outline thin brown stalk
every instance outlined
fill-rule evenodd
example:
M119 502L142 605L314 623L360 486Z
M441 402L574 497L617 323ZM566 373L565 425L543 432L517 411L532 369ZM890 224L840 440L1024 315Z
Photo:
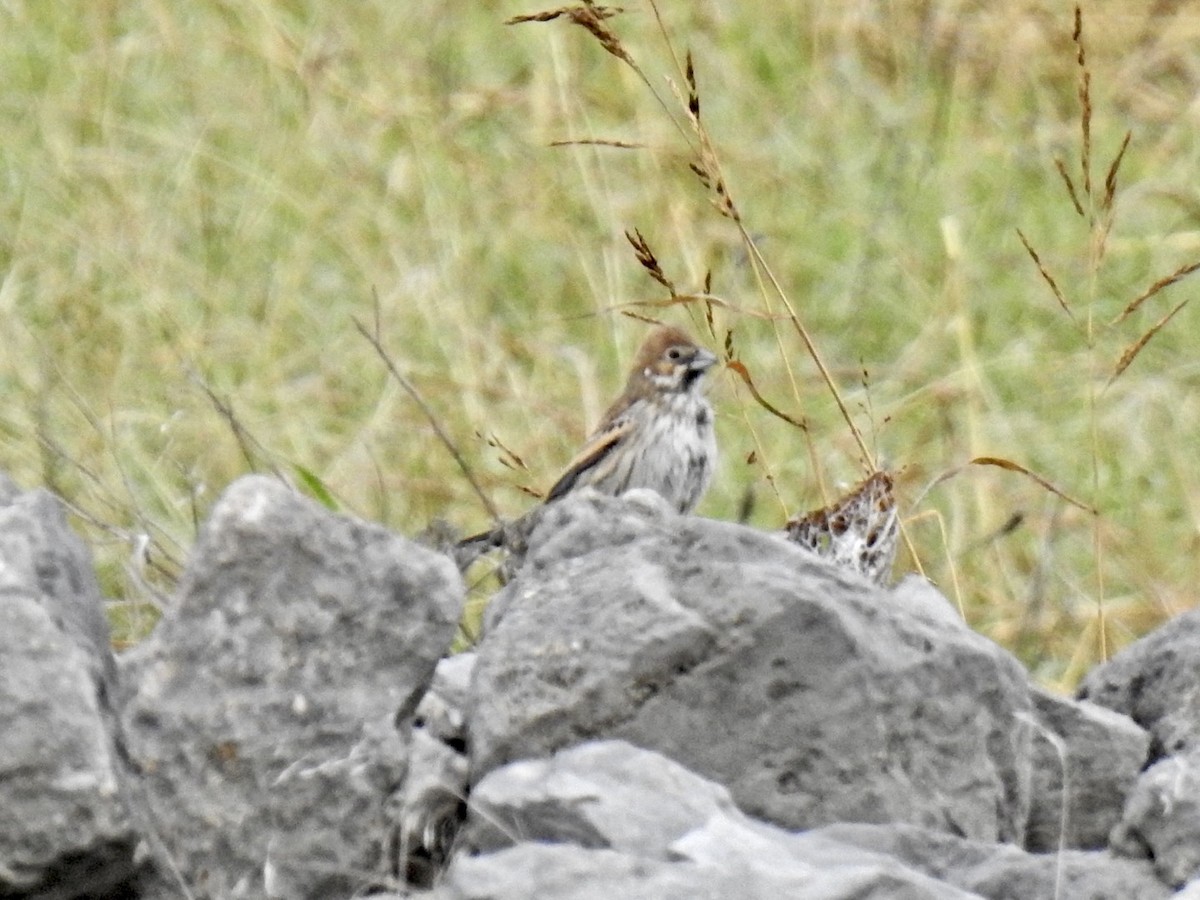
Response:
M1056 168L1064 182L1075 210L1079 216L1085 217L1085 213L1081 204L1073 181L1062 159L1056 157L1054 161Z
M1002 458L984 456L971 459L969 465L997 467L1022 474L1031 479L1040 486L1071 504L1094 515L1098 512L1095 508L1072 497L1054 485L1048 480L1024 466L1010 460Z
M754 272L765 276L787 311L789 320L800 337L809 356L813 361L823 382L833 398L871 472L877 471L877 467L860 430L854 422L839 389L814 342L780 283L743 224L739 221L738 226L742 239L754 262ZM792 381L793 393L799 397L797 385L780 337L780 349Z
M690 49L686 55L686 66L685 79L688 86L688 98L687 107L692 117L698 122L700 118L700 102L695 73L692 55Z
M635 228L632 234L627 229L624 234L634 251L635 256L638 262L651 278L667 289L674 298L676 294L675 285L664 273L656 256L639 229Z
M872 456L860 431L854 421L829 370L791 301L747 230L726 185L718 153L707 132L697 118L693 117L693 126L700 142L696 163L690 166L707 187L711 185L718 193L718 209L736 224L743 243L753 263L752 270L770 314L774 314L770 298L772 292L783 303L791 323L798 333L825 384L872 472L876 469ZM660 31L677 70L688 81L686 69L681 66L656 0L649 0ZM776 328L776 337L794 397L800 398L799 386L781 335ZM764 276L770 284L769 292L763 281Z
M519 24L530 22L546 22L562 17L574 18L584 8L594 17L600 19L607 19L624 12L624 7L609 7L597 6L593 3L584 0L584 7L562 7L537 13L513 16L504 22L508 25Z
M908 526L914 525L927 518L932 518L937 525L941 540L941 545L945 554L945 565L950 574L952 590L958 610L962 619L966 621L966 613L958 577L957 568L950 550L950 542L943 516L938 510L929 510L909 518L903 525ZM913 560L919 569L924 573L919 560L911 544L906 540L906 545ZM907 536L906 526L901 532Z
M1163 290L1200 269L1200 262L1195 262L1183 266L1169 275L1162 278L1155 282L1140 295L1128 304L1126 308L1115 318L1111 321L1110 325L1118 324L1138 309L1144 302Z
M1096 589L1094 598L1097 616L1098 638L1098 650L1102 660L1108 660L1108 651L1105 602L1106 593L1103 521L1098 509L1101 502L1100 481L1100 458L1098 431L1097 398L1098 391L1094 380L1088 379L1088 399L1090 432L1092 497L1098 508L1092 515L1092 540L1096 585Z
M745 316L764 321L781 321L787 317L745 308L710 293L676 293L670 297L664 298L642 299L630 300L601 307L600 312L619 312L624 313L629 310L644 308L665 308L680 305L704 304L706 309L717 308L734 312L741 316ZM577 316L566 316L567 320L578 318L591 318L596 312L588 312Z
M790 512L778 488L778 483L773 469L759 433L749 414L749 405L745 403L738 403L738 410L744 429L744 434L748 435L753 445L752 453L754 457L753 463L748 459L746 464L756 464L762 468L762 476L770 488L785 520L790 517ZM810 433L805 430L806 442L811 456L812 450L812 442Z
M649 0L649 4L654 14L659 33L663 38L675 69L680 75L684 75L684 70L681 65L674 47L669 37L669 33L662 16L656 0Z
M988 456L980 456L972 459L964 465L957 466L943 473L933 480L918 496L912 505L916 507L930 490L965 471L971 466L989 466L1019 473L1031 479L1041 487L1080 509L1095 515L1098 511L1093 507L1072 497L1054 485L1047 479L1024 466L1008 459Z
M565 18L591 33L610 54L632 65L632 60L618 38L605 23L605 20L623 12L624 8L597 6L589 0L583 0L582 4L577 6L566 6L531 14L514 16L507 20L505 24L511 25L535 22L546 22L561 18Z
M272 461L271 456L262 443L256 439L242 423L236 414L231 401L220 397L199 373L194 371L189 374L191 379L200 388L219 415L228 425L249 468L254 471L259 470L262 460L273 476L287 484L288 480Z
M492 431L486 436L479 432L475 432L477 436L489 446L500 451L499 462L506 467L517 470L528 471L528 467L522 457L509 447Z
M1111 211L1115 197L1117 186L1117 178L1121 163L1130 144L1133 132L1127 131L1119 149L1108 169L1105 180L1105 191L1102 203L1102 208L1106 213Z
M392 376L402 388L417 405L429 422L436 435L455 461L483 506L494 521L500 522L499 512L479 484L467 462L446 432L438 418L412 382L400 372L383 346L378 315L378 305L376 305L374 331L370 330L356 318L352 319L358 332L369 342Z
M1074 316L1064 295L1053 277L1043 263L1040 257L1021 230L1017 228L1017 233L1022 243L1038 270L1041 276L1052 291L1061 308L1074 322Z
M1081 6L1077 3L1074 10L1074 26L1072 38L1077 50L1077 64L1079 71L1078 95L1081 106L1081 165L1084 194L1090 200L1093 195L1091 176L1091 123L1092 111L1090 91L1091 74L1087 64L1085 44L1083 38L1083 18Z
M806 423L801 419L797 419L781 411L762 396L754 382L746 366L739 360L731 359L726 361L726 367L737 374L742 380L757 403L773 415L801 430L807 432L808 428Z
M1113 374L1109 377L1109 385L1125 371L1145 346L1183 307L1189 303L1192 298L1188 297L1179 303L1169 312L1158 321L1133 344L1124 351L1114 368Z
M1115 221L1115 197L1117 189L1117 179L1119 168L1130 143L1132 135L1132 131L1127 131L1120 147L1109 167L1105 179L1105 188L1104 195L1101 201L1101 225L1096 240L1096 251L1097 259L1102 259L1106 251L1108 238Z
M132 532L110 523L123 517L127 512L118 499L97 474L71 455L60 445L47 435L40 432L36 436L45 451L69 465L94 486L96 500L108 510L107 514L99 515L83 508L71 500L66 492L57 493L58 498L71 513L97 530L113 536L123 543L133 545L136 537ZM152 559L148 564L168 580L176 579L182 564L165 546L166 541L178 550L179 546L164 530L150 521L146 527L147 534L153 533L152 541L157 552L169 564L170 568ZM142 518L139 512L137 518Z
M715 338L716 332L716 328L713 309L716 304L709 300L704 300L704 308L705 320L710 334ZM712 286L712 270L708 269L705 274L703 290L704 295L711 296Z
M645 144L631 142L615 139L608 139L594 138L590 139L556 140L550 142L548 146L552 147L581 146L597 146L621 149L645 149Z
M654 326L660 326L664 324L661 320L645 315L639 313L632 310L622 310L620 314L627 318Z
M533 14L511 17L505 24L541 23L564 18L582 27L595 37L606 51L630 67L646 87L688 145L694 149L691 138L685 128L680 124L673 110L626 49L614 32L603 21L625 11L620 7L607 7L597 6L589 0L583 0L582 6L562 7Z

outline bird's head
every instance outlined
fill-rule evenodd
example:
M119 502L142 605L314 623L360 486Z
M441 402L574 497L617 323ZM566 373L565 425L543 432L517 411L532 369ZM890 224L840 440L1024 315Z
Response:
M717 363L717 356L695 343L687 334L678 328L663 326L655 329L647 338L638 352L630 377L631 386L638 382L652 386L660 391L679 392L688 391L697 385L705 373Z

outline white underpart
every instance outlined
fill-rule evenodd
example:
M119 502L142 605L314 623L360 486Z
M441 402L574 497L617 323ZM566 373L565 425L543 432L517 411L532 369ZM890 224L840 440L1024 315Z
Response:
M615 453L600 468L592 482L594 487L617 495L636 488L647 488L657 491L680 512L690 512L699 501L711 481L717 452L712 411L706 399L695 386L690 390L669 394L658 400L667 406L648 415L647 401L641 401L629 409L627 417L641 421L629 437L628 452Z

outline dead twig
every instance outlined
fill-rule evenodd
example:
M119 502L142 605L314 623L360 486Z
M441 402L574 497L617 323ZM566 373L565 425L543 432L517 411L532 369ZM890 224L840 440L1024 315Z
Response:
M356 317L352 319L358 332L370 343L394 379L417 405L427 419L439 440L446 447L491 518L498 523L500 520L499 512L481 487L463 456L442 426L440 421L413 383L401 373L387 352L382 342L378 303L376 301L374 329L369 329Z

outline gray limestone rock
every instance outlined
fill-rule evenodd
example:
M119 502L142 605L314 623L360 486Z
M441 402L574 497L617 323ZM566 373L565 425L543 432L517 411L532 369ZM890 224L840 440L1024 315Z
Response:
M653 494L571 496L540 511L515 578L491 607L479 652L444 659L463 601L463 583L450 560L377 527L335 515L266 478L243 478L220 499L201 535L176 598L153 634L115 666L90 558L48 493L22 493L0 476L0 763L0 896L141 898L346 897L400 884L431 885L430 900L736 897L1157 900L1200 875L1200 759L1194 751L1167 757L1137 778L1146 758L1190 743L1200 730L1194 675L1198 624L1185 615L1096 670L1080 692L1110 708L1032 690L1014 658L964 626L955 610L927 581L910 576L891 589L876 587L769 533L674 514Z
M736 837L723 828L737 828L719 820L710 828L691 834L676 847L677 858L667 861L606 849L588 849L570 844L521 843L486 855L457 857L439 888L427 897L431 900L607 900L775 900L785 897L801 897L807 900L978 900L978 896L943 884L891 862L865 863L862 854L849 847L842 856L831 844L821 865L787 855L784 850L750 831L739 830Z
M568 861L588 859L599 868L586 876L602 881L561 886L565 896L592 896L588 891L604 885L616 896L645 893L681 882L703 896L770 897L965 897L971 895L935 881L890 858L824 838L791 834L748 818L735 807L726 789L694 774L670 759L621 741L595 741L557 752L552 758L512 763L488 775L472 793L469 817L457 866L465 866L466 854L492 854L531 843L566 844L595 851L616 851L621 856L564 854ZM642 882L625 882L620 862L631 857L642 859L656 874ZM530 858L500 855L493 863L503 871ZM670 868L654 868L653 862L673 862ZM616 870L605 863L618 861Z
M729 788L739 808L790 829L838 821L911 822L985 840L1022 840L1030 803L1031 708L1025 672L1010 654L941 612L915 611L857 576L846 574L780 538L740 526L673 514L649 497L615 499L585 493L549 506L532 536L529 556L489 619L474 675L470 728L474 781L511 759L543 755L593 737L617 737L662 753Z
M1032 692L1039 729L1035 732L1033 805L1024 846L1033 852L1052 852L1062 848L1101 849L1107 846L1110 830L1120 818L1125 801L1146 759L1151 737L1126 716L1085 701L1073 701L1036 688Z
M917 617L941 622L950 627L958 628L963 626L962 615L945 596L940 593L927 579L919 575L910 573L902 578L890 591L888 603Z
M1029 854L1016 846L974 841L906 824L841 824L793 834L748 818L732 805L728 792L658 754L618 741L599 741L560 751L551 758L512 763L493 772L476 786L460 851L435 897L442 898L515 898L524 884L534 897L561 898L687 896L688 890L698 897L980 897L992 900L1163 900L1171 893L1146 862L1117 859L1105 853L1070 850L1055 854Z
M1200 878L1200 750L1186 755L1164 758L1142 774L1128 799L1121 822L1114 828L1111 841L1113 851L1129 857L1152 860L1158 875L1175 888Z
M463 837L463 852L491 852L523 840L573 843L583 847L608 849L666 859L670 844L718 814L740 816L726 788L700 777L668 758L621 741L593 741L560 751L550 758L514 762L490 773L471 792L469 825Z
M192 554L174 606L166 612L154 633L130 654L123 673L127 687L122 716L149 813L164 847L160 867L175 866L195 897L326 897L358 890L387 871L386 851L397 823L387 820L388 803L405 778L409 724L414 710L452 638L463 599L462 581L451 561L375 526L335 515L271 479L250 476L233 484L216 504Z
M1014 846L971 841L940 832L902 824L882 825L842 824L825 827L809 834L884 855L940 881L991 900L1164 900L1172 892L1156 878L1153 870L1147 863L1115 858L1106 853L1072 850L1051 854L1029 854Z
M60 501L46 490L36 490L21 494L9 480L7 489L0 487L0 560L4 567L0 572L0 589L34 590L39 604L60 631L85 652L86 666L93 680L105 691L110 690L115 666L110 644L109 628L89 549L68 526Z
M1079 686L1078 697L1127 715L1153 736L1149 761L1186 752L1200 745L1200 636L1200 607L1176 617L1151 633L1126 647L1105 663L1092 670Z
M118 747L112 736L108 701L113 665L101 597L87 549L68 527L60 503L45 491L19 492L6 477L0 480L0 849L0 895L55 900L101 896L121 890L134 873L138 837L123 798Z

